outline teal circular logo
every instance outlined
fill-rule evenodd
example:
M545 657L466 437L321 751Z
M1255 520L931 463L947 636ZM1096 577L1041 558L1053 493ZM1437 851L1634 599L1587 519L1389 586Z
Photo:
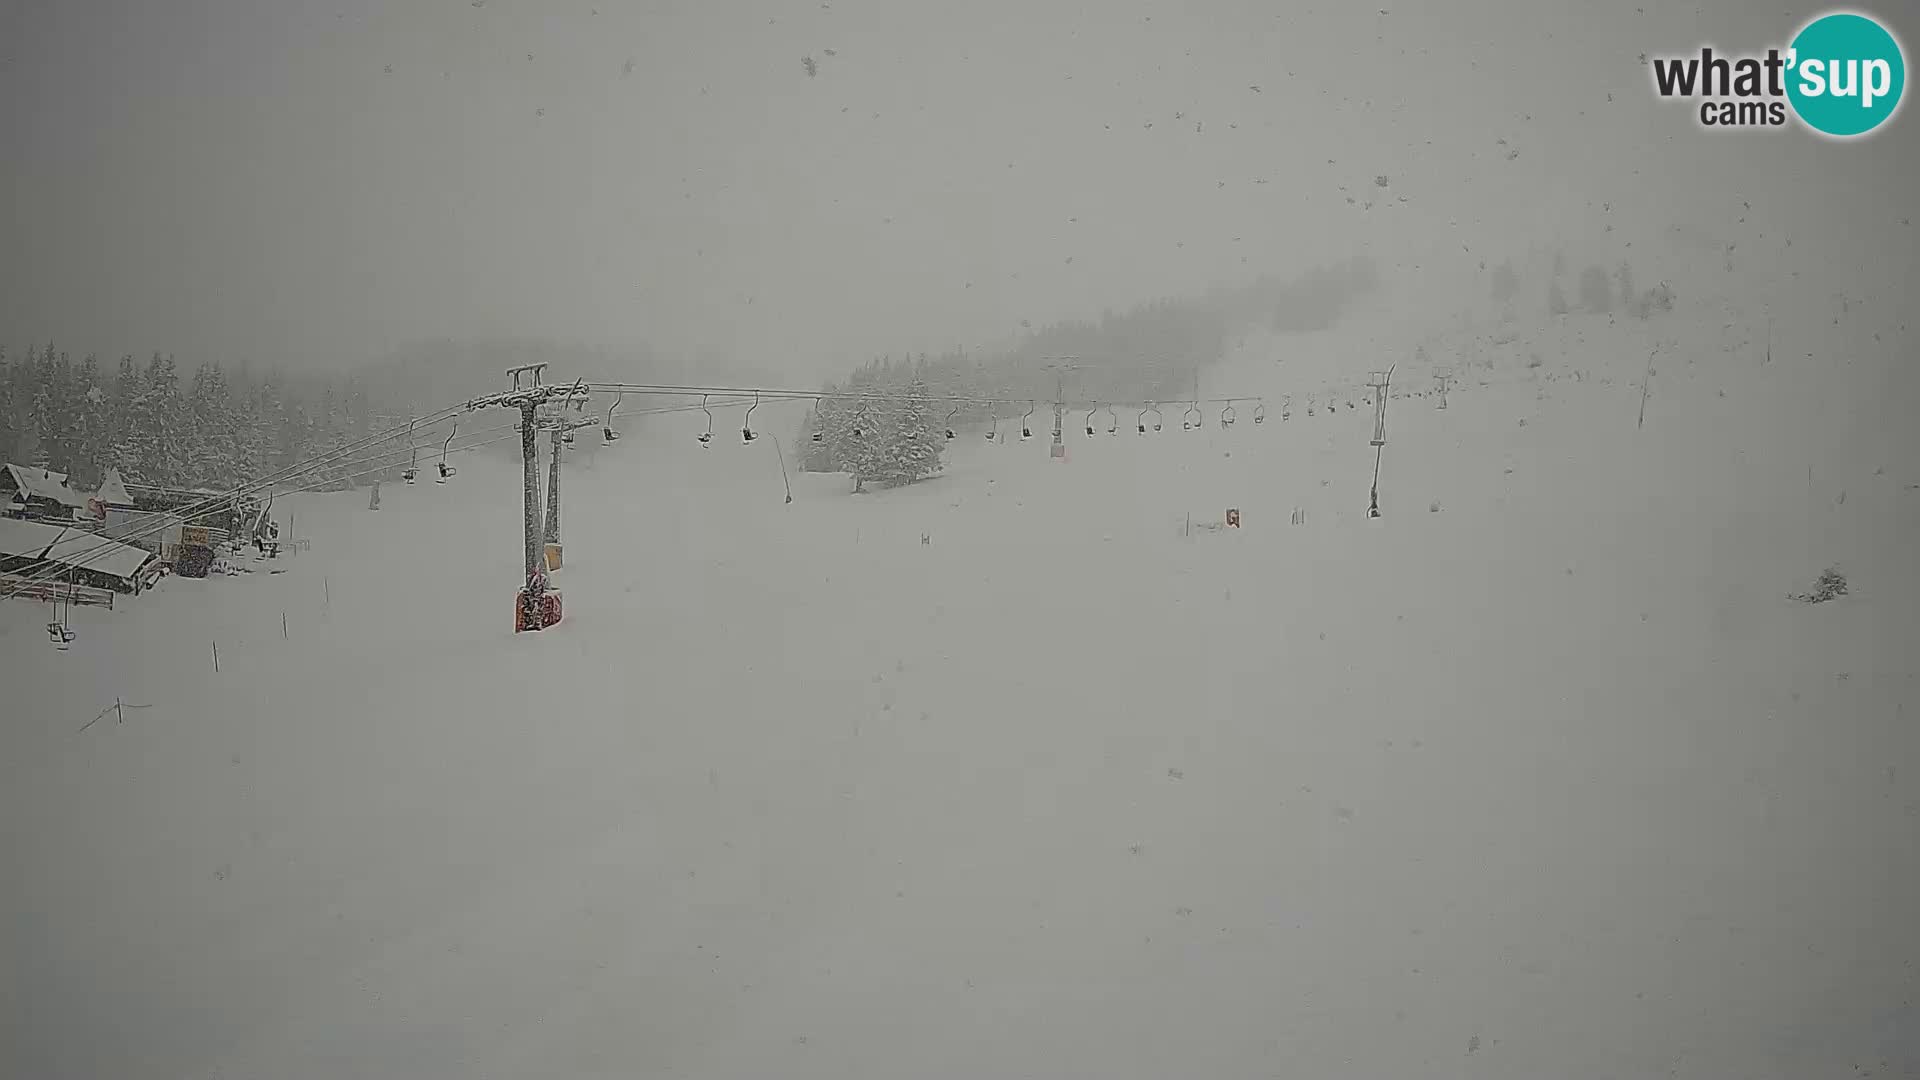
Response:
M1861 136L1884 124L1897 111L1904 92L1905 72L1903 53L1891 32L1873 19L1851 12L1824 15L1805 26L1791 42L1787 95L1798 117L1811 128L1830 137Z

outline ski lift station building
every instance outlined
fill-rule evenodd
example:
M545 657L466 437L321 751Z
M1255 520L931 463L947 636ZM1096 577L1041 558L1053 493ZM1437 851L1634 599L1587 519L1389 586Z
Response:
M41 575L57 567L56 579L126 593L138 593L151 583L157 569L157 556L146 550L100 536L92 531L31 521L0 517L0 573Z

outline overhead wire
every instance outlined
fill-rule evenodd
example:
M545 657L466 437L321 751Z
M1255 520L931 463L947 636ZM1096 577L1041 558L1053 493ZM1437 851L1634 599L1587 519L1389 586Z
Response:
M157 520L118 538L105 538L94 545L57 561L49 559L31 565L0 593L0 599L10 598L26 588L72 570L82 569L132 540L144 539L226 505L237 504L241 499L375 445L405 436L423 423L431 425L459 414L467 407L463 404L445 409L400 426L359 439L277 470L266 477L243 483L231 489L159 514Z
M14 577L13 585L0 593L4 600L33 585L82 568L127 542L144 539L244 498L275 489L327 465L474 410L478 399L470 399L347 443L172 510L160 512L153 524L110 538L63 560L43 560ZM865 400L899 402L915 399L952 404L990 406L1027 404L1029 416L1036 398L930 392L916 395L903 390L878 391L862 389L813 390L773 387L708 386L660 383L594 382L578 380L572 385L582 393L609 393L666 396L699 396L710 399L720 394L734 400L717 404L745 405L755 398L783 401ZM1155 411L1156 400L1060 400L1048 403L1073 408L1121 405ZM1218 404L1230 406L1237 401L1264 402L1264 395L1188 398L1189 405ZM288 489L287 493L306 491L394 468L388 464L305 487ZM628 411L627 417L680 413L704 407L690 404ZM503 437L465 445L449 452L464 452L507 439ZM517 422L470 433L477 435L521 427ZM386 453L391 458L427 447L410 446L404 450ZM1481 387L1525 380L1480 380Z

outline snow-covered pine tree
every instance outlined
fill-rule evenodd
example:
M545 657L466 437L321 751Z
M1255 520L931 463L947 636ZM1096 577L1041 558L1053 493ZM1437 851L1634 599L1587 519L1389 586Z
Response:
M866 483L883 479L885 475L885 450L889 423L883 402L874 396L871 387L864 387L849 399L845 414L845 425L837 453L841 469L853 477L856 492L863 491Z
M50 341L43 350L34 355L33 370L27 413L28 432L33 436L33 445L28 464L42 468L53 468L54 438L59 429L58 408L56 400L56 352Z
M938 472L944 447L944 436L933 416L927 386L916 374L906 385L903 399L896 407L886 431L880 474L891 483L909 484Z
M9 363L4 346L0 346L0 463L17 461L22 447L22 424L20 418L20 395L16 388L16 374L15 365Z
M132 462L124 475L133 482L157 485L172 485L180 482L182 469L177 466L184 459L185 407L179 390L176 371L172 359L156 352L136 381L137 390L127 409L127 428L119 442Z
M97 358L90 353L77 371L74 383L77 410L72 455L68 470L70 483L82 490L95 490L103 478L108 463L112 437L108 393L101 385Z
M1595 314L1606 314L1613 308L1612 283L1605 269L1597 265L1590 265L1583 270L1579 280L1579 290L1582 306L1588 311Z
M1548 295L1548 309L1550 314L1557 316L1569 314L1569 305L1558 281L1550 283Z
M133 404L139 394L139 376L132 355L121 356L110 386L106 386L106 430L101 453L102 470L117 469L125 479L138 479L137 459L129 443L133 414Z
M844 441L844 405L831 385L828 393L820 398L810 412L800 435L802 471L816 473L828 473L840 471L838 459L839 450ZM813 439L816 432L821 436L818 440Z
M188 472L188 479L193 485L223 490L235 486L240 478L234 452L233 421L230 397L223 373L217 365L204 363L196 370L191 386L189 401L193 432L191 441L194 453Z

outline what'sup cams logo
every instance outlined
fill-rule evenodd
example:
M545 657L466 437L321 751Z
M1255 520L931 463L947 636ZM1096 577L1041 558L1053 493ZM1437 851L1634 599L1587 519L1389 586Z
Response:
M1886 24L1855 12L1830 12L1802 26L1786 48L1770 48L1763 54L1728 56L1704 46L1695 54L1649 58L1655 92L1660 98L1697 101L1697 122L1707 130L1784 128L1794 118L1817 134L1844 140L1884 129L1899 110L1905 85L1905 60L1900 44Z

